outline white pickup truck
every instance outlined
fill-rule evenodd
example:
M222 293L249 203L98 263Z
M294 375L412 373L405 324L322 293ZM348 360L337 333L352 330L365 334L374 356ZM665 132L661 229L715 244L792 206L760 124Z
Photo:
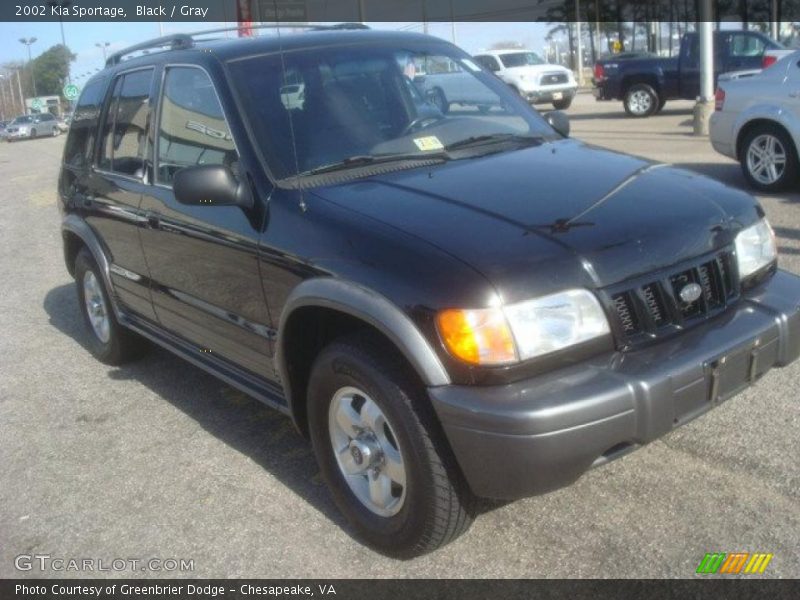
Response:
M555 108L561 110L569 107L577 91L577 84L571 71L559 65L549 64L534 52L523 49L489 50L474 56L475 61L491 71L531 103L552 103Z

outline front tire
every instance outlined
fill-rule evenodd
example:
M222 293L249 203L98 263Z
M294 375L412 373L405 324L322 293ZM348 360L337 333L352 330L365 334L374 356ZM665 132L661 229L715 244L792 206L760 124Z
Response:
M31 129L30 135L30 139L34 139L37 137L37 133L36 129Z
M311 438L323 478L328 485L335 502L361 539L380 552L398 558L411 558L434 550L450 542L467 530L471 523L472 496L466 487L422 386L391 347L375 335L358 334L335 341L322 351L313 365L308 388L308 415Z
M573 100L572 96L558 101L553 101L553 105L556 110L567 110L571 105Z
M656 91L651 86L641 83L632 85L627 91L623 102L626 113L630 116L637 118L642 118L652 116L657 110L660 103L660 99Z
M749 184L758 190L770 193L782 191L786 189L797 181L798 171L798 158L792 139L782 128L771 124L764 124L753 127L744 137L740 147L740 162L743 173Z
M79 306L88 331L88 347L93 356L102 362L111 365L119 365L141 356L146 348L146 342L136 334L120 325L114 314L99 267L90 252L85 247L77 255L74 272L76 280Z

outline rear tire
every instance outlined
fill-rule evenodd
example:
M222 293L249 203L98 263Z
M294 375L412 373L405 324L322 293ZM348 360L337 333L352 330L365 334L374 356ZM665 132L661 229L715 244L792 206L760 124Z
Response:
M637 118L642 118L651 116L656 112L661 101L656 91L649 85L643 83L639 83L631 86L626 92L623 103L626 113L630 116Z
M60 133L60 131L58 127L54 127L52 130L52 135L53 137L57 137Z
M146 340L119 324L113 311L100 269L88 249L84 248L77 255L74 272L76 280L79 306L88 331L88 347L93 356L105 364L118 365L140 357L147 348Z
M471 523L473 499L457 466L422 385L391 346L375 335L360 333L339 339L323 349L314 363L309 380L308 399L309 429L322 476L329 488L335 502L361 539L378 551L395 558L410 558L430 552L452 541L468 529ZM385 476L389 482L379 486Z
M799 170L797 153L792 139L781 127L771 124L762 124L754 127L744 136L740 145L739 158L743 173L749 184L758 190L770 193L782 191L796 183Z

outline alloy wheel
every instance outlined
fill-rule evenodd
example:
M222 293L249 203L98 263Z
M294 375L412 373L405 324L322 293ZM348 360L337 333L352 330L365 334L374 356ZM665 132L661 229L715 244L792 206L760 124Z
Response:
M328 415L330 438L337 464L344 479L351 491L362 504L372 512L380 516L389 517L396 515L403 507L406 495L406 468L396 436L384 412L366 393L354 387L343 387L335 393L330 404Z
M83 287L85 307L90 323L95 334L100 341L105 344L110 340L111 331L108 311L101 287L99 282L93 271L86 271L83 280Z
M637 90L630 95L629 102L629 107L632 112L637 115L643 115L648 113L652 107L652 97L645 90Z
M754 137L747 150L746 161L748 171L756 181L764 185L771 185L780 180L786 170L787 155L786 150L780 140L772 134L766 133Z

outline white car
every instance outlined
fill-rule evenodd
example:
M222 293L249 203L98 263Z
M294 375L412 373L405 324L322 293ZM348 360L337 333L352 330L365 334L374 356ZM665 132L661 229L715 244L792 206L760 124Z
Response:
M754 188L767 192L775 192L786 188L796 182L798 171L798 144L800 140L800 51L796 51L780 59L757 75L731 80L720 80L716 93L716 110L710 121L710 139L715 150L740 162L745 177Z
M474 59L514 89L532 104L545 103L552 103L555 108L561 110L569 107L577 91L577 84L571 71L559 65L549 64L532 51L521 49L507 49L486 51L474 56Z

